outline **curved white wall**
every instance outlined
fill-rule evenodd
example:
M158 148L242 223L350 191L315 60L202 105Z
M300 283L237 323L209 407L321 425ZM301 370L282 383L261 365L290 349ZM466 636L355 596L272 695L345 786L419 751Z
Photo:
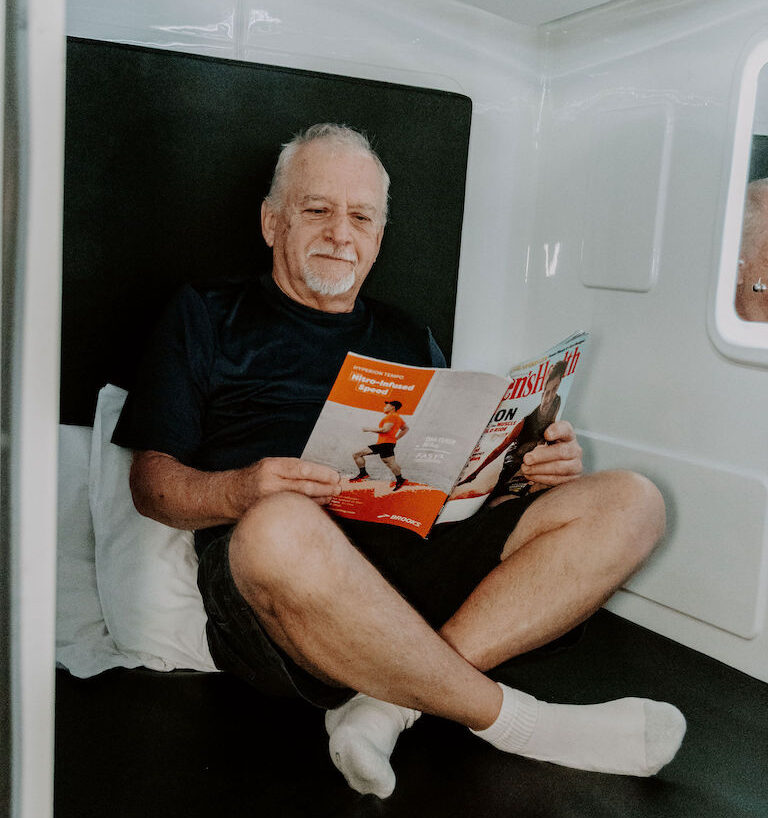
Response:
M611 6L552 25L543 32L550 89L542 125L542 155L527 331L531 343L544 343L577 325L594 329L589 378L574 387L571 418L582 431L593 466L631 465L651 475L664 490L671 515L666 545L639 577L609 605L612 609L761 678L768 679L768 637L765 632L768 466L768 370L727 359L714 346L707 329L710 294L718 269L740 73L746 55L762 37L768 39L768 7L763 3L733 0L729 2L677 2L668 14L654 14L659 3L637 2ZM557 268L546 264L546 245L559 247Z

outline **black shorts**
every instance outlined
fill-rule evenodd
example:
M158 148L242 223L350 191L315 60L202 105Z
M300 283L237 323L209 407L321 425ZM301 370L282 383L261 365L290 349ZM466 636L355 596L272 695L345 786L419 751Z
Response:
M382 574L435 629L451 617L482 579L499 563L501 552L508 536L534 498L529 497L503 503L492 509L485 507L467 520L436 526L426 540L407 530L398 527L335 518L341 529ZM255 614L238 591L231 574L228 555L230 531L207 546L200 560L198 582L208 616L207 635L212 656L217 667L241 677L265 694L300 696L321 707L337 707L350 698L354 691L325 684L297 665L267 636Z
M378 444L373 444L368 447L372 454L379 455L382 459L387 458L394 457L395 443L380 443Z

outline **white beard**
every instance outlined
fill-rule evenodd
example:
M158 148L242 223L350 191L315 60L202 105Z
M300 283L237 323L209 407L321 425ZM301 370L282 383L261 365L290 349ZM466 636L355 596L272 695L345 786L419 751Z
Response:
M322 248L314 251L310 251L304 266L304 282L309 289L317 295L326 296L336 296L346 293L355 286L355 272L357 259L354 255L344 254L340 257L355 263L348 273L339 278L331 278L318 272L311 267L311 256L322 253L330 253L334 252L326 248Z
M304 274L304 281L307 287L313 292L318 295L329 296L336 296L347 292L352 289L355 284L355 274L353 270L341 278L331 280L305 267Z

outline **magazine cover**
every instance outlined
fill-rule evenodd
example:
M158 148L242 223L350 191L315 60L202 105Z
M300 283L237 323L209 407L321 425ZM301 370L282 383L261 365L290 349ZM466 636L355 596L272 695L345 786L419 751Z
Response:
M307 445L301 457L333 467L342 475L342 493L328 504L328 510L345 517L399 525L426 536L508 384L505 378L488 374L406 366L348 353Z
M426 537L434 523L466 519L484 503L525 496L534 489L519 471L525 454L545 442L544 431L553 421L560 419L587 336L584 332L572 335L540 357L514 368L506 378L484 373L406 366L348 353L301 457L333 468L342 475L342 492L326 506L330 511L343 517L399 525Z
M584 331L569 337L537 359L521 364L510 371L508 387L461 473L437 522L447 522L463 519L476 511L483 503L523 497L534 489L520 471L525 454L545 442L544 431L553 422L560 419L588 336Z

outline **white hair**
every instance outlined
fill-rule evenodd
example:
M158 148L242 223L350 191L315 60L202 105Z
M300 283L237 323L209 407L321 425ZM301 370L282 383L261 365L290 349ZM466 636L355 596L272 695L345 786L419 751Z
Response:
M280 210L284 207L286 182L291 163L298 149L304 145L317 141L322 141L346 150L367 155L374 161L380 174L383 192L383 207L380 219L383 225L387 218L390 178L379 157L364 134L348 126L331 123L318 123L297 134L288 142L283 145L277 161L270 188L265 200L274 210Z

